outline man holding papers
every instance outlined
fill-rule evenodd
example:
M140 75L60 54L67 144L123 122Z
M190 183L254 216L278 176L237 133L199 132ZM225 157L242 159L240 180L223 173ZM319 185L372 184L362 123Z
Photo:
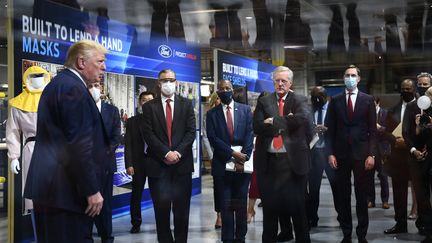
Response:
M409 78L402 81L400 88L401 98L400 102L388 111L386 126L386 132L390 141L391 147L391 152L386 167L392 179L393 196L396 224L392 227L384 231L385 234L407 233L407 214L408 182L410 177L408 164L410 163L411 159L409 154L409 150L402 135L402 123L406 108L408 104L415 101L415 82Z
M249 106L232 101L233 89L231 82L227 80L221 80L218 84L218 95L222 103L208 111L206 118L207 134L210 143L214 150L214 155L212 163L212 174L216 184L221 184L217 187L222 189L214 193L219 194L221 208L222 222L222 241L231 243L234 242L245 242L245 237L247 230L247 199L248 187L251 176L250 172L246 173L244 164L249 160L253 147L253 140L254 136L252 126L252 114ZM228 166L230 162L234 163L233 169Z

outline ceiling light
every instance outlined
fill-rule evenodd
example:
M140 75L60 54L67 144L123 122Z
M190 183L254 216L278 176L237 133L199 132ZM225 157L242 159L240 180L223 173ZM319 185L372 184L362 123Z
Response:
M254 18L250 16L246 16L245 19L250 20Z

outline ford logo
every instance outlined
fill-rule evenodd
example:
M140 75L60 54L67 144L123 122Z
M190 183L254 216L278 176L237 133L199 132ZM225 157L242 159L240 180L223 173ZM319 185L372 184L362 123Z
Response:
M161 56L165 58L168 58L172 56L172 51L170 47L166 45L161 45L158 47L158 51L160 55Z

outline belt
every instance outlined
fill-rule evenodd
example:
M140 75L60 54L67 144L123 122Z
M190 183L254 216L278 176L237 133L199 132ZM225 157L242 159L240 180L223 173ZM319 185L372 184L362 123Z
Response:
M278 158L283 157L287 157L288 155L289 154L285 152L277 153L273 153L269 152L267 153L268 157Z
M36 137L34 136L30 137L28 137L25 141L24 145L25 145L29 142L36 141Z

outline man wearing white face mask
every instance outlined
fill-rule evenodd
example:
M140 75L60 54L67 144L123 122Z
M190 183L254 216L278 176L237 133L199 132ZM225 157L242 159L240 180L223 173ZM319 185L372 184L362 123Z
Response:
M102 188L102 195L104 199L103 206L100 214L95 217L94 220L98 233L104 243L114 242L114 238L112 235L112 206L111 208L113 185L113 175L116 170L115 148L119 145L121 140L120 129L120 117L118 108L101 100L101 91L102 87L100 81L91 83L87 84L87 87L96 104L101 114L103 123L110 142L110 166L108 178Z
M359 243L367 243L366 236L369 222L368 217L367 196L368 176L375 163L376 145L376 109L373 97L358 90L357 85L360 81L360 69L351 64L345 71L344 75L345 91L331 99L326 116L325 124L328 128L326 135L326 148L329 155L328 160L329 166L335 170L335 183L338 194L338 218L343 234L343 238L342 243L348 243L352 242L351 236L353 228L351 210L351 170L354 175L354 182L356 202L356 210L358 221L358 225L356 231Z
M147 102L143 106L143 113L140 131L142 136L148 145L147 154L147 159L145 162L145 170L147 173L150 191L153 202L155 214L158 241L162 243L187 243L190 202L192 183L193 162L192 145L195 139L195 133L196 129L195 116L191 101L187 99L175 94L177 83L175 74L173 70L167 69L159 72L157 84L161 91L159 97ZM170 224L170 218L172 210L174 217L174 237L171 231Z

